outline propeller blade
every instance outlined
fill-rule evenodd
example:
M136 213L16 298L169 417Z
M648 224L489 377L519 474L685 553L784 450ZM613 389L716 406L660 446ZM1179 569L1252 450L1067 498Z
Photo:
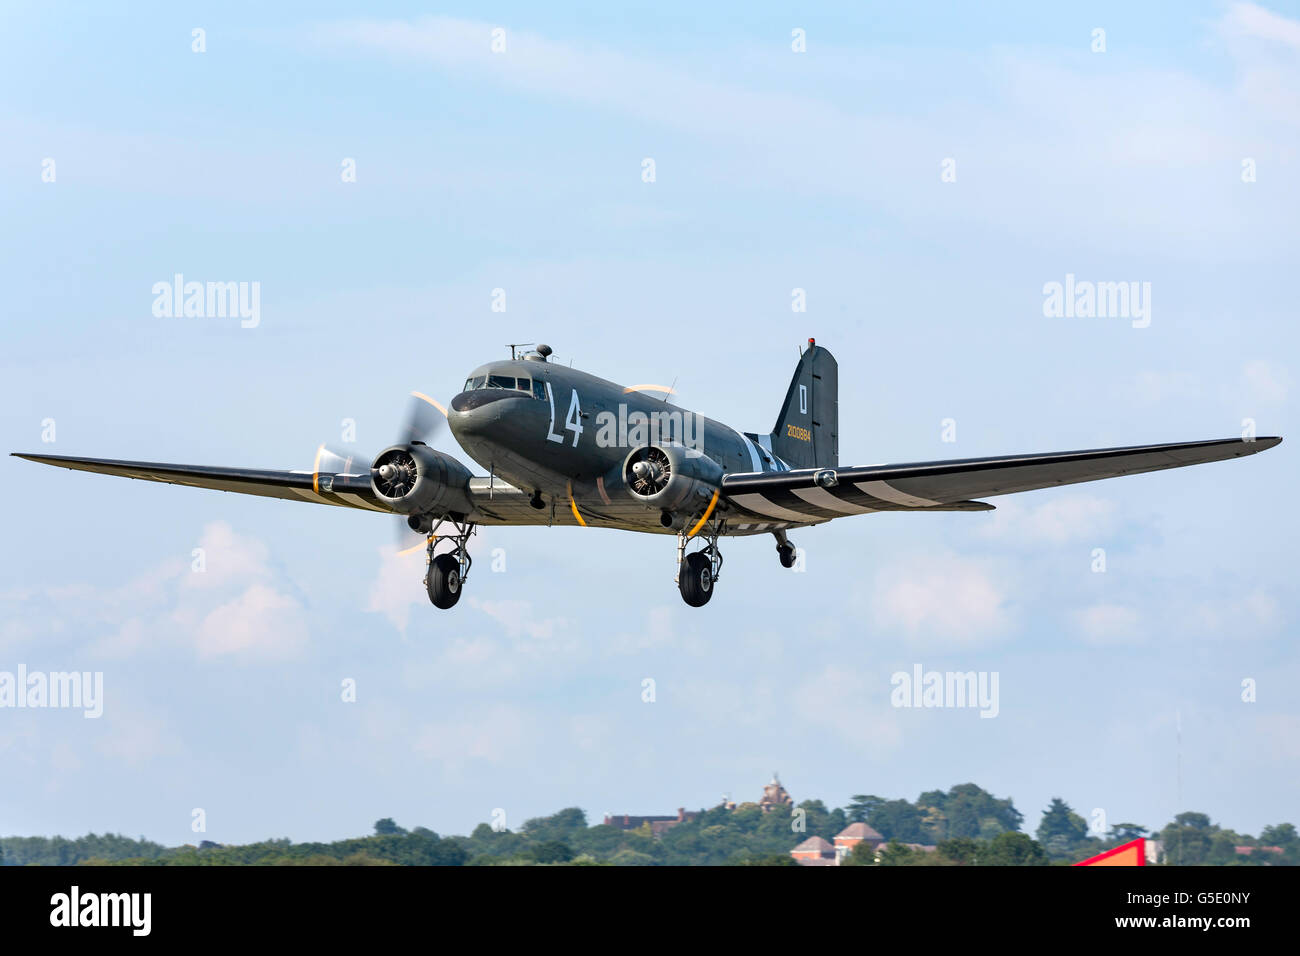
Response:
M370 473L370 458L359 452L353 451L335 451L321 443L316 452L312 469L313 479L313 489L319 492L319 480L321 475L332 475L343 474L365 476Z
M420 392L413 391L403 440L407 442L420 441L430 445L446 426L446 409L434 399Z

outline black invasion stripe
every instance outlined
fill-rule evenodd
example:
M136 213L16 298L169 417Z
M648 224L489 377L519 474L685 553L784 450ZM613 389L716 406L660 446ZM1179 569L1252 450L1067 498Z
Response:
M824 520L836 517L843 517L847 513L829 509L813 504L798 496L788 489L765 490L761 495L766 499L778 507L808 515L810 520Z
M757 521L770 523L774 522L791 523L824 521L833 516L839 516L839 513L828 512L784 492L773 492L765 489L762 493L748 491L735 491L728 494L755 494L772 505L796 512L804 517L798 518L777 516L758 511L734 500L734 496L728 499L730 504L734 507L756 516ZM786 498L795 503L787 503Z

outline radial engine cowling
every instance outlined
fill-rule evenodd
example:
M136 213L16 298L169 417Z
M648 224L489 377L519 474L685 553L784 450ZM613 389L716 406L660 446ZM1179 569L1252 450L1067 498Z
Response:
M471 473L458 461L421 443L413 443L388 447L374 459L371 469L372 488L379 500L394 511L403 514L424 514L465 513L470 510L467 488Z
M721 484L723 469L715 460L682 445L667 443L636 448L624 460L621 478L632 497L650 507L668 512L693 511L706 505Z

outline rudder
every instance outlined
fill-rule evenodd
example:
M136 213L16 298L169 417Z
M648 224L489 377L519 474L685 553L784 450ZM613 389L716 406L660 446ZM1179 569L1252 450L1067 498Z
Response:
M810 339L808 348L803 352L770 439L773 452L793 468L838 467L838 365L833 355Z

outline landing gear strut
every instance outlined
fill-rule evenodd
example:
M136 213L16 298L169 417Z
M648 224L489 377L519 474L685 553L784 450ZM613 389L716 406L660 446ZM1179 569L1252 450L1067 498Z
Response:
M701 550L686 555L686 549L689 537L686 531L678 532L678 570L677 582L684 601L692 607L701 607L711 599L715 585L719 577L723 559L716 542L723 529L725 523L717 522L703 533L707 545Z
M458 602L472 562L467 546L469 537L476 533L476 526L471 522L461 522L454 519L443 519L433 525L427 547L427 569L424 583L431 602L440 609L449 609ZM453 541L453 550L440 554L434 554L439 541ZM436 531L447 521L455 528L455 534L446 534L439 537Z
M796 558L796 549L789 541L784 530L777 530L771 533L777 538L777 549L780 562L783 568L790 568L794 566Z

